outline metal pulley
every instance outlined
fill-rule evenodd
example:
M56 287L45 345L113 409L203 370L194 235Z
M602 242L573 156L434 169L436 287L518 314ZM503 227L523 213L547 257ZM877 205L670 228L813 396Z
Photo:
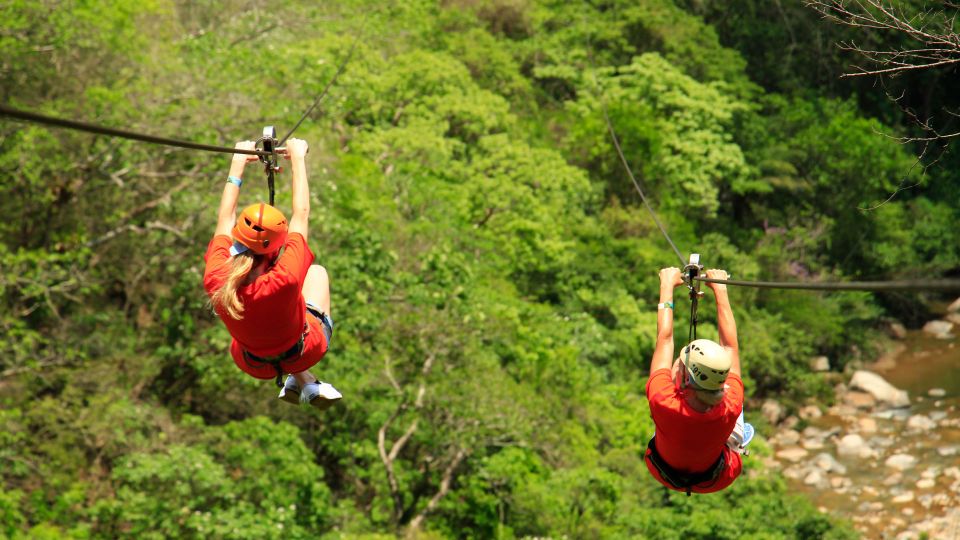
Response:
M269 194L269 204L273 207L275 196L275 174L281 172L282 168L278 164L278 151L283 150L278 147L279 142L276 136L276 131L274 126L264 126L262 135L256 142L256 148L267 153L259 156L260 160L264 163L265 171L267 179Z
M683 278L689 290L689 295L691 302L690 326L688 344L697 338L697 314L698 300L705 295L700 289L701 282L694 280L702 274L704 268L700 263L700 255L696 253L692 253L689 258L688 264L684 267L682 272Z

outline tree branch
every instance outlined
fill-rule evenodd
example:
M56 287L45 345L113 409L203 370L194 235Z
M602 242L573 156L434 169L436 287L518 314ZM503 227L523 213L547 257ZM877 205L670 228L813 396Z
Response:
M435 509L439 502L449 491L452 480L456 469L469 453L465 449L460 448L452 460L445 469L442 476L439 488L427 504L425 508L412 519L409 525L407 536L409 538L420 529L428 514Z

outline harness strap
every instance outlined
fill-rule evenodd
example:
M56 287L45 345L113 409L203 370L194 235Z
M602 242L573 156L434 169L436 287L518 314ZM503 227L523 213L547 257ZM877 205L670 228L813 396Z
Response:
M676 489L685 491L688 497L692 495L692 487L704 483L715 481L724 469L726 465L724 452L721 452L717 460L705 471L697 473L686 473L675 469L666 462L659 453L655 444L655 436L648 442L649 457L651 462L660 474L662 479Z
M299 358L303 350L306 336L309 327L305 324L305 329L298 342L293 345L290 349L278 355L269 357L260 357L253 354L244 349L243 354L244 359L248 364L253 363L267 364L273 367L276 373L276 377L275 382L278 388L283 387L283 379L284 371L281 366L281 362L289 361L294 358Z

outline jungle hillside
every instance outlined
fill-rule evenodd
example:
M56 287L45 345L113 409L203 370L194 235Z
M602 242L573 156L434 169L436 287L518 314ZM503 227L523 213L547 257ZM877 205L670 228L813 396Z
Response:
M742 477L722 493L691 497L666 491L648 474L642 457L654 429L644 391L656 334L659 268L680 264L646 210L617 155L605 118L609 118L636 178L679 249L744 280L833 281L956 277L960 272L960 157L946 134L957 131L960 79L955 64L888 76L844 77L863 57L836 44L853 41L870 50L899 50L911 36L839 24L798 0L598 0L284 1L214 0L0 1L0 102L15 109L220 146L258 137L266 124L285 134L343 64L329 92L294 135L309 142L310 248L330 274L335 337L315 373L344 392L344 400L325 412L280 402L272 381L258 381L236 368L228 352L231 337L213 312L202 287L203 255L213 233L231 155L186 150L0 118L0 539L204 538L243 539L533 538L770 539L859 537L848 518L819 510L764 461L770 427L756 411L770 397L792 412L804 406L828 407L841 374L882 353L890 320L917 328L948 295L926 292L820 292L730 287L744 370L747 417L759 431ZM267 199L264 170L254 162L245 172L240 207ZM698 335L716 340L714 300L709 292L700 302ZM677 289L677 345L687 340L689 302ZM277 177L277 207L290 212L290 172ZM926 13L929 1L896 2L908 16ZM831 374L814 373L810 358L829 356Z

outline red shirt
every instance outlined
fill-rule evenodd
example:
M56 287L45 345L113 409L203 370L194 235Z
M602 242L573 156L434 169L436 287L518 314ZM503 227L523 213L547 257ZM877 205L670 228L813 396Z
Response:
M258 356L273 356L286 351L298 341L304 329L305 301L301 293L302 284L314 258L301 234L293 233L288 235L283 251L276 264L252 283L238 288L238 296L244 307L242 320L233 319L224 313L218 313L231 334L244 349ZM219 234L211 240L205 256L206 266L203 285L210 296L224 284L229 270L231 237Z
M682 389L673 380L670 369L665 368L654 371L648 381L646 390L652 416L656 426L656 448L665 461L676 470L693 473L707 471L726 448L726 442L736 423L743 406L744 389L742 380L738 375L730 373L725 381L727 386L724 400L703 413L694 410L686 401L684 393L693 389Z

